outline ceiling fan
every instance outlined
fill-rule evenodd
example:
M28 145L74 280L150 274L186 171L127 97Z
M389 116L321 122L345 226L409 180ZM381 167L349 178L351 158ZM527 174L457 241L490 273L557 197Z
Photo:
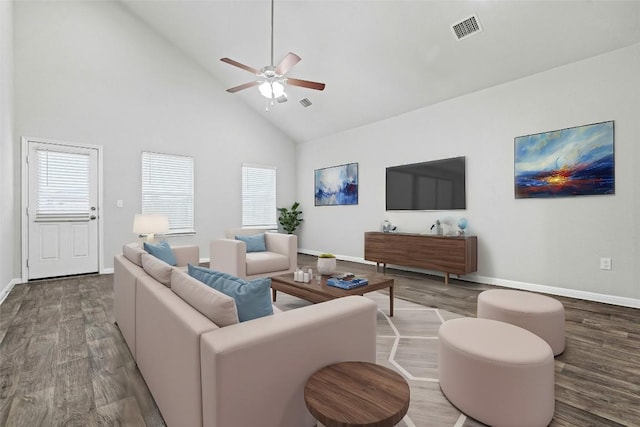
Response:
M277 66L274 66L273 40L274 28L274 0L271 0L271 60L270 64L258 70L229 58L220 58L221 61L249 72L256 75L258 79L238 86L227 89L227 92L234 93L251 87L258 86L259 91L267 100L267 110L268 112L269 99L272 106L276 100L279 104L287 101L287 96L285 92L284 85L289 85L307 88L322 91L325 87L324 83L315 82L287 77L285 76L301 59L299 56L291 52L286 55Z

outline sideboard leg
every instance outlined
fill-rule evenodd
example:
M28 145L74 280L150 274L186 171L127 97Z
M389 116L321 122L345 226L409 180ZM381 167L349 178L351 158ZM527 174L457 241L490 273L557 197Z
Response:
M448 285L449 283L449 273L447 272L445 272L445 285Z

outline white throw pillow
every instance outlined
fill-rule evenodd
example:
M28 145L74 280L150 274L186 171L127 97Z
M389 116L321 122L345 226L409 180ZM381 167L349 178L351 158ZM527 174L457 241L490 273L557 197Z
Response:
M144 270L151 276L159 282L168 287L171 287L171 273L173 269L170 265L152 255L146 253L142 255L142 265Z
M231 297L224 294L208 286L180 270L174 269L171 276L171 288L173 292L198 311L220 327L226 326L239 323L238 315L235 300Z

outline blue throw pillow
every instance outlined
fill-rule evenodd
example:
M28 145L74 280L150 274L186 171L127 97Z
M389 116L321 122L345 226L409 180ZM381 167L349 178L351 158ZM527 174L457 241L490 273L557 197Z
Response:
M250 235L235 235L236 240L244 241L246 245L246 252L261 252L266 250L265 233Z
M214 270L189 264L188 267L188 274L194 278L202 282L216 290L234 298L236 305L239 321L241 322L273 314L273 309L270 292L271 286L271 278L260 278L249 281L246 281L226 273L219 272Z
M170 246L167 241L163 241L155 244L144 242L143 246L145 251L168 264L172 266L177 266L177 261L173 252Z

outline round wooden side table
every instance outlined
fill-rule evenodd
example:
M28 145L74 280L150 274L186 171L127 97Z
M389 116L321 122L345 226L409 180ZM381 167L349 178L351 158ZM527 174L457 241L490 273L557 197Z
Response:
M407 383L402 376L392 370L376 364L365 362L340 362L323 368L314 373L307 382L304 389L304 396L306 405L310 412L316 419L327 427L353 427L357 426L378 427L391 427L399 423L407 412L410 400L410 391Z

